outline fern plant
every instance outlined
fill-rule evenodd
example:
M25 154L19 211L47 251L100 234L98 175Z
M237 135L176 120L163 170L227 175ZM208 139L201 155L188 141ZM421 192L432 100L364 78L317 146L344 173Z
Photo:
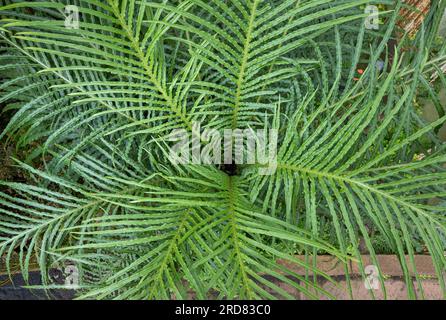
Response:
M316 255L333 254L344 265L350 294L349 264L353 259L364 271L359 243L363 241L372 261L381 271L372 234L376 234L400 260L410 299L424 295L413 257L420 246L429 251L444 293L445 247L446 149L436 135L446 118L430 82L434 73L438 83L446 87L446 78L439 68L446 61L446 45L433 49L439 24L446 2L442 0L433 3L417 36L396 38L399 11L406 6L402 1L330 0L172 0L168 1L130 0L24 1L6 0L0 10L1 101L4 111L13 114L0 138L25 154L15 162L27 175L27 182L0 181L0 256L4 256L4 268L11 274L14 256L26 281L31 263L38 263L44 288L55 288L47 272L56 265L70 260L80 271L79 297L98 299L156 299L185 298L191 289L197 298L246 299L294 298L276 282L283 282L311 298L332 296L308 275L334 280L316 267ZM196 136L195 122L209 130L240 129L278 130L276 170L266 175L258 174L265 164L180 164L169 161L169 133L179 129ZM418 90L426 90L434 99L440 118L428 125L415 108ZM381 6L379 30L366 28L370 15L364 8L372 4ZM74 17L66 6L79 11L79 27L67 24ZM414 155L423 152L427 155L422 160L414 160ZM296 265L307 271L304 277L294 269ZM197 143L204 147L210 143L201 137ZM303 260L296 257L297 252L307 257Z

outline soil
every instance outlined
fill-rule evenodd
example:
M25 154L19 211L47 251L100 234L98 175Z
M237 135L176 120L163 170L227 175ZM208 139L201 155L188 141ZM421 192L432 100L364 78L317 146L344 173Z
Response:
M25 181L24 177L15 165L11 157L14 157L15 151L15 146L13 141L7 142L5 138L0 140L0 180L7 181L15 181L13 182ZM3 108L4 106L0 104L0 132L2 132L8 123L12 115L11 112L3 112Z
M27 284L22 278L21 274L17 274L13 276L13 283L8 282L8 283L0 287L0 300L70 300L74 298L74 290L53 289L46 291L42 289L26 289L21 287ZM35 271L29 273L29 284L32 285L36 285L36 286L41 284L40 273ZM0 275L0 283L8 277Z
M0 180L9 181L14 181L14 178L17 174L14 169L13 164L11 160L11 157L13 150L12 146L7 146L2 142L0 142Z

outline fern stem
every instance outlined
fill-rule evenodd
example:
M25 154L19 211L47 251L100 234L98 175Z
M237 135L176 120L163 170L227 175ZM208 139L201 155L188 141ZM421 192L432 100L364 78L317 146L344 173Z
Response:
M247 298L254 298L254 295L250 287L249 280L244 264L243 259L243 255L240 249L238 241L236 216L235 207L237 189L236 184L235 178L229 175L227 179L228 191L229 213L230 217L231 231L233 243L235 254L240 270L243 284L247 294Z
M252 34L254 22L256 16L256 12L259 0L254 0L254 2L251 9L249 22L244 45L243 55L238 77L237 84L234 107L233 111L232 120L232 129L237 128L237 119L238 113L240 109L241 99L241 93L247 65L249 55L250 45L252 38Z

